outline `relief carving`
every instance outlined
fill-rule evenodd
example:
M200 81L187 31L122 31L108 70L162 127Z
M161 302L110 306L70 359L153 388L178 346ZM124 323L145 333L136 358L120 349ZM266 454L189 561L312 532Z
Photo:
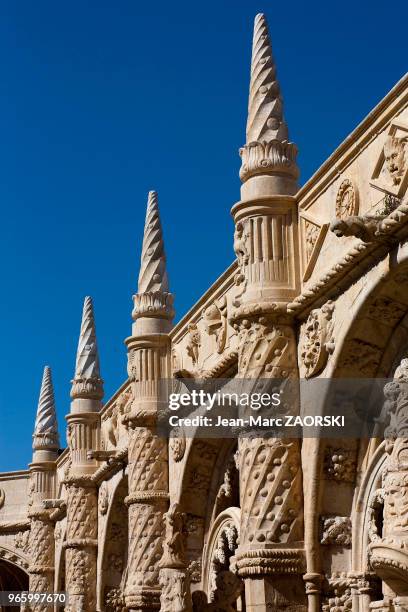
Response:
M347 449L330 447L326 447L325 451L324 468L326 477L337 482L354 482L356 470L356 454L354 451Z
M309 378L320 373L326 366L329 356L334 351L333 326L334 324L333 319L334 303L330 300L320 309L312 310L304 326L300 352L303 374L305 378Z
M109 500L108 487L106 481L103 481L99 489L99 499L98 503L99 511L101 515L105 515L108 509L109 504Z
M20 549L24 554L28 554L30 549L29 545L30 537L30 532L31 531L27 530L25 531L21 531L16 534L14 542L15 542L15 548Z
M406 150L407 138L400 138L390 135L386 139L384 146L384 165L381 174L381 178L388 184L393 187L398 187L401 183L405 172L406 164Z
M208 334L210 335L214 334L216 338L216 347L218 353L222 353L225 347L227 332L227 303L226 298L224 295L220 300L216 300L209 306L202 311L202 315L205 328Z
M407 147L408 139L408 125L398 120L394 120L385 139L384 145L372 175L371 182L372 186L382 191L398 197L402 196L406 188L408 169Z
M344 219L348 217L358 215L358 193L351 180L345 178L340 185L336 197L336 217L340 219Z
M327 545L344 546L351 546L351 528L352 530L351 519L348 517L335 516L333 517L322 517L322 527L321 544Z
M189 338L188 343L186 347L187 353L192 360L193 366L197 366L199 357L199 352L201 345L201 335L196 323L190 323L188 326Z
M5 500L5 492L1 487L0 489L0 509L4 506Z

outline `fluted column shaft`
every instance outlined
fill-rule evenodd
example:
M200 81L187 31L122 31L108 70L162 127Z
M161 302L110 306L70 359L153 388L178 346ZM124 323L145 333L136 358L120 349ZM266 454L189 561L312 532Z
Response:
M168 506L168 445L166 440L155 433L157 415L160 405L160 381L170 375L170 341L167 335L158 333L147 336L133 336L127 340L129 364L128 368L133 389L134 401L131 413L124 419L129 428L129 495L126 500L129 510L129 540L128 573L125 595L127 610L158 610L160 606L159 562L162 556L164 533L164 515Z

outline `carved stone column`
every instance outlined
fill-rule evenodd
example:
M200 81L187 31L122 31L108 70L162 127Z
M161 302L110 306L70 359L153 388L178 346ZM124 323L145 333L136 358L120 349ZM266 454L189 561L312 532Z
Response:
M389 590L398 597L398 607L394 602L395 608L404 608L408 595L408 359L403 359L394 376L394 381L385 385L384 392L386 400L385 405L388 421L384 434L387 442L386 450L389 456L383 476L383 485L381 491L381 496L384 501L382 534L371 534L370 555L370 565L386 584Z
M190 581L185 554L186 520L186 515L180 512L179 507L177 503L173 503L165 516L166 525L163 555L160 565L160 582L162 590L161 594L160 607L161 612L191 612L192 606L190 587Z
M262 378L275 379L298 379L295 327L287 312L287 305L299 292L300 280L296 193L298 172L296 161L297 146L289 141L288 130L283 114L283 103L265 17L261 13L255 17L253 40L246 143L241 149L241 199L231 210L235 224L234 247L240 268L235 280L242 290L233 302L236 309L230 319L239 335L238 377L245 380ZM245 579L245 599L247 611L284 608L305 605L305 587L301 577L304 571L302 481L299 440L262 437L254 432L240 435L238 446L241 510L240 544L234 557L238 574Z
M44 593L54 593L55 550L54 531L54 524L50 511L45 508L44 501L55 497L56 466L55 461L58 455L59 444L53 387L50 368L46 367L44 371L33 438L33 461L30 466L29 510L28 515L31 521L30 536L30 549L31 563L29 569L30 580L29 585L30 591ZM45 611L49 608L43 604L31 605L31 609L40 612Z
M67 534L65 543L66 579L66 589L69 595L69 602L66 608L67 612L92 612L96 611L97 539L98 514L97 507L97 486L93 480L93 474L98 466L97 461L89 456L90 451L100 450L100 412L103 393L103 383L100 374L93 309L91 298L85 299L76 363L76 369L71 391L71 411L67 418L68 427L67 434L71 463L65 482L67 490Z
M162 556L165 527L164 518L168 505L168 441L156 434L157 415L163 401L161 381L171 377L171 342L168 334L174 314L172 305L173 298L169 291L161 226L156 192L149 192L138 287L138 292L134 297L132 336L126 340L128 352L128 371L134 398L130 413L123 418L129 429L129 493L126 502L129 507L129 546L127 580L125 596L127 610L158 610L160 606L159 564Z

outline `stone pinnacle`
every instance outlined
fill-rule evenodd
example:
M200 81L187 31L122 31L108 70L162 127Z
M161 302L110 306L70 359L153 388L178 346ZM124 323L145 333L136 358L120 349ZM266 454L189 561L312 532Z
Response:
M57 450L59 447L59 439L57 422L55 404L54 393L50 367L46 366L44 369L41 388L38 405L34 431L33 438L33 450Z

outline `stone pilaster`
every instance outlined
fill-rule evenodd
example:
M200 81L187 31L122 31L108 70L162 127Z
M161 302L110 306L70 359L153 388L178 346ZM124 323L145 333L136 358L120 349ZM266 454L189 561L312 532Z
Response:
M95 459L88 457L90 451L100 450L100 418L101 400L103 396L103 382L100 376L93 309L91 297L85 298L76 362L76 368L71 391L71 411L67 418L67 434L71 463L65 482L67 490L67 535L65 543L66 575L66 589L69 595L69 603L66 608L68 612L92 612L96 611L97 533L98 516L97 507L97 488L92 476L98 465Z
M28 514L31 523L30 530L30 548L31 564L29 568L30 579L29 584L30 591L44 593L52 593L54 589L54 579L55 563L54 552L55 548L54 531L54 523L51 517L51 512L44 507L44 500L55 498L56 459L58 455L59 441L53 387L50 368L45 366L42 382L33 437L33 461L30 466L29 510ZM43 604L31 605L31 609L40 612L49 609Z
M158 610L160 606L160 595L159 564L162 556L165 527L164 517L168 506L168 442L156 434L156 420L162 399L160 381L171 376L171 342L168 334L174 314L172 306L173 298L169 292L161 225L159 215L157 192L149 192L138 288L138 293L132 298L134 302L132 336L126 340L128 352L128 371L134 396L131 412L123 418L129 429L129 495L126 500L129 510L129 542L128 565L125 601L128 610Z

